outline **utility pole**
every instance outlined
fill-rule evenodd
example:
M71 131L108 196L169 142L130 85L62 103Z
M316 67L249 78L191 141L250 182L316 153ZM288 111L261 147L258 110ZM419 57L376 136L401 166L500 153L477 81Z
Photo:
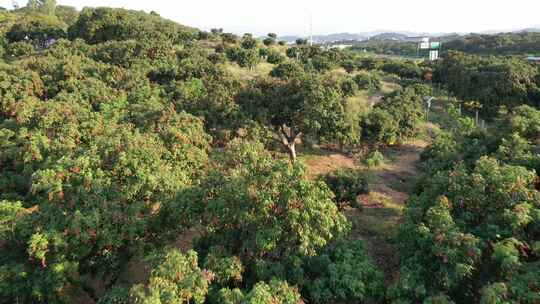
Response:
M426 103L426 115L425 117L427 122L429 122L429 113L432 103L433 100L435 100L435 97L432 97L426 96L424 99Z
M310 46L313 46L313 17L311 13L310 16Z

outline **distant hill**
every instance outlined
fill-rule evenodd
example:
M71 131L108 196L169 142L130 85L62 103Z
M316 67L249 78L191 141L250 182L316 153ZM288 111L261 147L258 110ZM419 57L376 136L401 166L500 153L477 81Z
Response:
M540 26L537 26L539 27L528 28L518 31L518 32L535 33L536 33L540 32Z
M314 41L320 43L329 43L337 41L346 41L344 40L361 41L367 39L367 36L363 36L359 34L343 33L334 33L336 34L322 35L314 35ZM293 42L300 38L306 38L308 37L296 36L283 36L278 39L289 42Z
M398 33L383 33L370 37L369 41L370 40L384 40L401 41L405 41L409 35Z
M540 55L540 31L532 29L528 29L516 32L493 34L472 34L461 37L448 42L444 45L446 50L455 50L467 53L486 55L523 55L527 54Z
M373 30L375 31L370 31L354 33L336 33L325 35L314 35L314 41L317 43L332 43L345 41L346 42L359 42L373 39L383 41L408 41L408 37L428 37L437 38L442 41L446 42L471 35L499 35L505 33L505 31L495 30L485 31L477 34L473 33L435 33L421 32L403 31L381 30ZM512 33L535 33L540 32L540 25L514 31ZM300 38L308 38L307 36L291 35L278 37L279 39L291 43Z
M375 31L352 33L337 33L325 35L314 35L313 38L316 43L330 43L343 41L350 42L358 41L359 42L372 39L384 41L384 40L395 41L407 41L407 37L439 37L449 35L448 33L431 33L421 32L399 31L375 30ZM290 36L282 36L278 39L291 43L300 38L309 38L305 36L288 35Z

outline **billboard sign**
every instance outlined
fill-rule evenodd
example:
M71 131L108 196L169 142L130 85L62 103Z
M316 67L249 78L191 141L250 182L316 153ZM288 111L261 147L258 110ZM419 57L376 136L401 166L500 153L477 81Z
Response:
M430 47L430 46L429 42L422 42L420 45L420 49L429 49Z
M439 59L439 51L437 50L431 50L429 53L429 59L430 61L434 61Z
M431 42L430 44L430 48L433 49L439 49L440 47L440 42Z

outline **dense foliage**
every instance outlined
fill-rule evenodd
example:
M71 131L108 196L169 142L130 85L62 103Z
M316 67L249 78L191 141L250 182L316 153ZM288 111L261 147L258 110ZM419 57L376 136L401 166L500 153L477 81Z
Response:
M368 40L353 44L351 48L352 50L365 51L374 53L378 54L391 55L396 55L408 57L414 57L418 56L418 48L417 43L413 42L407 42L388 40Z
M366 173L360 172L353 169L340 169L324 176L324 180L325 182L335 195L335 201L339 204L349 204L355 207L358 195L369 193L368 177Z
M340 54L302 45L302 59L288 59L272 33L263 45L249 34L240 39L219 29L206 34L150 14L121 9L87 8L81 12L39 1L17 11L1 12L1 47L5 62L0 63L0 294L2 303L68 303L83 297L98 303L297 303L303 299L343 301L348 293L358 299L373 299L382 295L365 286L381 284L381 276L358 243L354 248L339 244L340 255L327 253L349 232L349 223L333 202L334 195L324 182L309 179L301 162L293 164L252 139L266 141L288 131L288 145L305 135L318 142L338 142L355 135L345 119L345 99L359 90L351 77L334 78L319 72L339 64ZM238 78L229 68L237 64L248 72L264 59L275 66L270 76L252 79ZM197 229L193 250L184 254L176 249L166 249L181 235ZM151 270L141 281L129 278L133 266L145 262ZM319 258L349 272L342 275L331 274L333 268L318 269ZM343 282L344 290L332 290ZM311 282L318 277L317 288Z
M540 193L537 189L537 131L534 126L538 123L539 111L526 106L521 106L492 132L478 131L443 133L423 155L427 177L431 181L422 183L417 196L410 199L405 223L401 230L402 275L391 295L395 300L408 301L445 299L447 303L534 303L540 300L538 275L540 228ZM464 130L465 121L456 124L464 124L458 130Z
M490 57L486 58L455 52L449 52L441 63L437 64L434 71L434 81L439 82L446 86L453 94L462 99L479 101L482 105L482 111L491 115L495 114L502 106L510 109L525 103L537 106L540 101L539 70L537 66L530 64L519 58L510 58Z
M366 115L360 122L362 133L362 138L376 145L394 145L414 136L418 131L419 125L424 116L422 96L417 94L413 87L393 93L385 97L383 101L375 106L373 110Z
M534 32L520 32L518 33L502 33L494 35L490 35L474 34L466 36L462 38L454 39L444 44L444 49L458 51L471 54L490 55L509 55L540 54L540 33Z
M540 196L537 173L540 168L540 111L535 108L540 100L538 68L516 58L480 57L451 52L438 63L425 64L398 59L371 57L308 44L303 38L290 47L278 42L274 32L259 40L250 34L240 36L217 29L206 32L184 26L151 13L109 8L85 8L80 12L51 0L33 1L21 9L0 12L0 303L266 303L538 303L540 287ZM432 79L455 95L439 123L443 129L421 155L422 175L407 205L395 244L401 263L392 286L371 258L373 241L366 245L355 234L348 217L356 205L358 195L369 193L369 177L359 169L341 170L314 177L296 153L315 149L368 154L367 167L374 168L385 159L377 149L399 145L415 137L425 125L425 97L440 93L431 86ZM479 128L456 108L462 103L491 117L489 128Z

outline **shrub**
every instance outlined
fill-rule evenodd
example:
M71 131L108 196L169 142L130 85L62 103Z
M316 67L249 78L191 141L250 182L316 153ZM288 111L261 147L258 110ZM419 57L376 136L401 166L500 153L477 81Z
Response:
M20 42L24 41L32 43L36 47L44 45L49 39L59 39L67 37L64 29L65 25L61 22L54 18L51 19L47 18L25 18L20 22L13 25L10 30L5 34L9 42Z
M103 296L100 298L97 304L129 304L129 289L122 286L114 286Z
M270 37L263 39L263 44L266 46L270 46L276 43L275 39Z
M6 55L11 57L28 56L35 52L35 49L33 45L27 42L21 41L19 42L15 42L8 45L6 51Z
M214 301L214 303L227 304L261 304L265 303L280 304L294 304L303 303L301 296L297 288L289 286L288 282L274 279L269 282L271 283L261 282L257 283L250 291L244 292L238 288L232 289L226 288L220 289L218 297Z
M355 62L352 60L347 60L341 63L341 67L345 69L348 73L351 73L356 70L357 66Z
M356 95L356 94L358 90L358 86L354 79L350 77L347 77L342 80L340 84L341 90L344 96L349 97Z
M305 273L307 278L309 278L301 288L303 294L310 303L320 304L327 303L343 304L352 303L383 303L384 288L383 287L383 275L377 268L371 259L366 253L362 241L347 241L341 240L327 247L326 251L320 255L306 260Z
M416 63L409 61L392 61L387 63L382 66L382 70L388 73L392 73L404 78L408 78L421 79L423 74L422 70Z
M196 252L191 251L186 255L181 254L177 249L166 251L163 255L154 258L154 267L148 282L146 286L141 284L134 286L131 291L131 295L135 303L193 303L200 304L204 303L211 279L213 274L199 268Z
M260 57L265 58L267 57L269 53L269 49L267 48L259 48L259 53Z
M369 183L366 174L360 171L353 169L339 169L324 176L323 179L328 186L333 192L335 196L334 200L339 204L347 204L354 206L357 200L357 196L361 194L365 194L369 193Z
M376 108L366 116L361 118L360 122L362 133L362 138L364 138L374 145L395 145L398 141L398 133L399 127L398 123L390 113L379 108Z
M268 63L274 64L278 64L283 62L285 59L286 58L277 51L273 50L272 50L268 52L267 59Z
M300 49L297 47L291 47L286 50L286 55L288 58L295 59L299 56L300 52Z
M354 80L358 86L360 90L369 90L367 91L379 90L381 87L381 79L376 74L366 73L361 73L354 76Z
M225 55L222 53L213 53L208 56L208 60L212 62L214 64L224 63L227 59Z
M374 168L379 166L382 165L385 159L383 154L377 150L376 150L371 153L368 156L365 161L365 162L369 169L370 168Z
M284 62L275 67L270 73L270 76L282 79L288 79L297 77L301 74L303 73L303 69L299 64L292 62Z

